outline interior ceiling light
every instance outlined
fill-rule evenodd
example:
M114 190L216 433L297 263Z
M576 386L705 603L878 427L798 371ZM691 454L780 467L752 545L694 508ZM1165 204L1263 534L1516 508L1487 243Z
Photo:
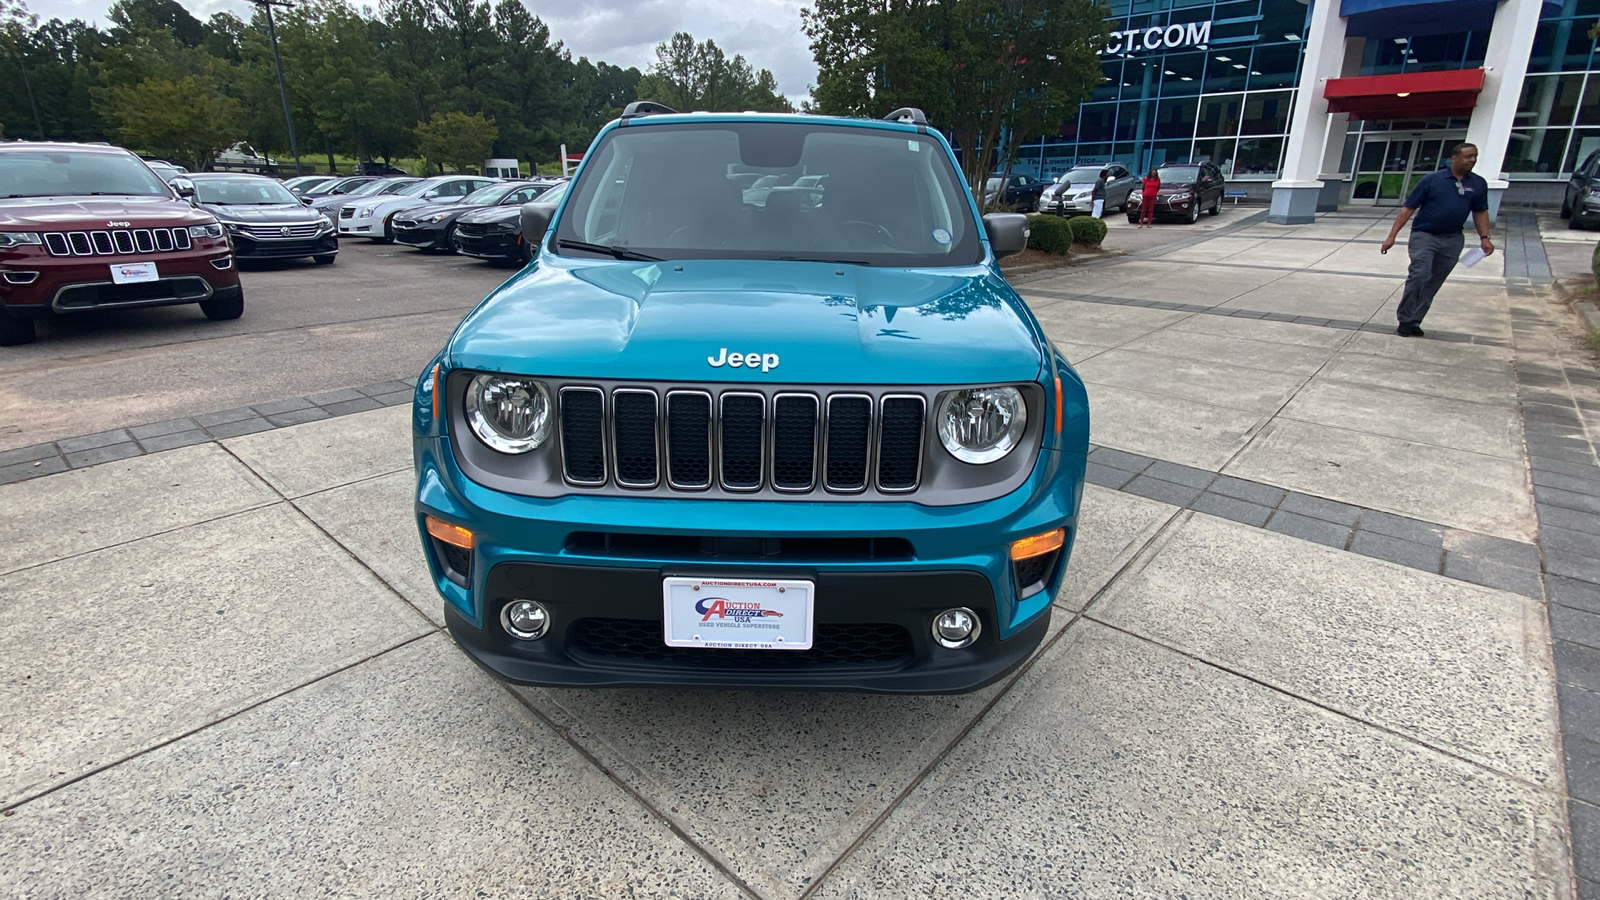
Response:
M1175 72L1168 70L1164 70L1163 74L1168 76L1172 76L1176 74Z
M1301 39L1299 35L1295 34L1285 33L1284 37L1289 40L1294 41L1298 41Z
M1261 76L1261 72L1252 70L1248 73L1252 76Z
M1394 38L1393 40L1395 44L1399 45L1403 45L1408 42L1408 38Z
M1219 55L1215 57L1215 59L1222 62L1231 62L1231 57Z
M1184 82L1189 82L1193 80L1192 77L1184 76L1179 79Z
M1234 69L1245 69L1246 67L1245 65L1236 63L1232 65Z

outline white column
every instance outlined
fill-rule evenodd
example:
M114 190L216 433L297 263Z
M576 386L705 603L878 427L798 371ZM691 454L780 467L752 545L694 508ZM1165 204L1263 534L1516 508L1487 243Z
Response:
M1329 127L1328 103L1322 94L1327 81L1340 75L1344 65L1346 24L1340 15L1338 0L1313 0L1310 27L1291 119L1283 169L1279 180L1274 182L1269 221L1279 224L1303 224L1313 221L1318 196L1323 185L1319 179Z
M1484 85L1472 114L1466 140L1477 145L1479 154L1475 171L1490 183L1491 217L1497 215L1499 203L1507 184L1502 171L1535 35L1542 11L1542 0L1504 0L1496 12L1486 51Z

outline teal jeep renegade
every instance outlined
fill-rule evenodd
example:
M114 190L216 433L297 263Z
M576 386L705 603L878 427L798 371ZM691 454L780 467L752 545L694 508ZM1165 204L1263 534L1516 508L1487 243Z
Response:
M526 207L522 232L534 244L531 262L465 317L418 383L414 411L417 521L452 636L480 665L509 682L573 686L675 685L952 693L980 688L1014 669L1041 643L1076 534L1088 439L1088 405L1081 381L1001 274L996 261L1026 247L1026 219L1005 213L980 217L947 142L910 108L881 121L777 114L680 114L638 102L598 134L560 207Z

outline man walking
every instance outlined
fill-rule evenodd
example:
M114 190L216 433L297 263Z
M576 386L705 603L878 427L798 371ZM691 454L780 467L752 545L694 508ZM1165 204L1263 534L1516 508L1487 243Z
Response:
M1408 246L1410 263L1402 297L1397 310L1397 334L1404 337L1422 337L1424 333L1420 326L1435 296L1462 254L1464 243L1463 225L1470 215L1484 255L1492 254L1495 250L1489 237L1488 188L1486 181L1472 172L1479 154L1476 145L1462 142L1453 149L1449 165L1423 177L1407 197L1380 249L1384 255L1392 248L1402 227L1415 215Z
M1109 169L1101 169L1097 179L1092 188L1092 217L1097 218L1102 218L1110 173Z

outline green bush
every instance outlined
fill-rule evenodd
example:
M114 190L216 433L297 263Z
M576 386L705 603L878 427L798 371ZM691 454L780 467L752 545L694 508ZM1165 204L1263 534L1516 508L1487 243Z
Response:
M1591 258L1591 270L1600 281L1600 243L1597 243Z
M1071 233L1073 242L1093 247L1099 246L1107 235L1108 229L1106 224L1100 219L1090 216L1080 216L1069 219Z
M1067 220L1053 215L1039 214L1029 214L1028 218L1030 230L1028 244L1029 248L1056 255L1065 255L1069 253L1074 233Z

